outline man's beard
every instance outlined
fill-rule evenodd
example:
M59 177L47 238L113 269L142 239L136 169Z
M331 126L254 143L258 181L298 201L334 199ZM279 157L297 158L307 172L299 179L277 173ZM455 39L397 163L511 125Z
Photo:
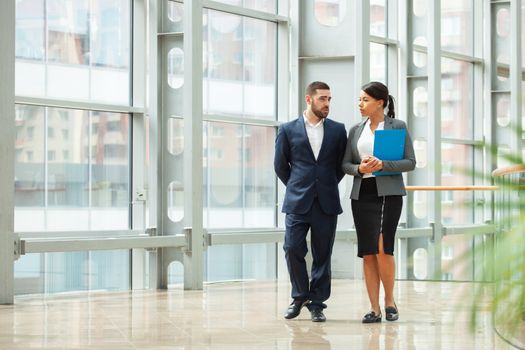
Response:
M327 117L329 113L329 108L326 108L326 112L322 111L324 110L317 109L313 103L312 103L311 107L312 113L318 117L318 118L323 119Z

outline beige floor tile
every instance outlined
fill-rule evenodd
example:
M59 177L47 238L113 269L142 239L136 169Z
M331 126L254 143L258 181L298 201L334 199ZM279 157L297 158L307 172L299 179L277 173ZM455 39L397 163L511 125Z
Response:
M361 318L368 310L368 303L363 281L349 280L335 280L325 313L328 319L326 323L311 323L308 310L304 309L299 317L293 320L283 320L283 314L290 301L290 287L288 282L237 282L206 284L203 291L185 291L181 288L164 291L138 291L103 293L78 293L50 296L20 296L15 299L15 306L0 306L0 349L144 349L274 349L278 350L305 349L381 349L385 350L404 349L507 349L512 348L493 331L488 301L478 305L478 325L472 332L469 327L470 309L469 300L476 285L469 283L453 283L400 281L396 283L396 298L400 313L400 321L366 325L361 323Z

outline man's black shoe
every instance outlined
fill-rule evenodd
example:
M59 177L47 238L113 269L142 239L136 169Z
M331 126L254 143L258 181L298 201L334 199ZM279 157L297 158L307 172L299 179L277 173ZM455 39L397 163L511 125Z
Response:
M310 310L311 314L311 318L312 322L325 322L326 320L326 318L324 314L322 309L318 308L313 308Z
M302 307L307 305L309 301L295 301L290 304L290 305L286 311L284 318L287 319L292 319L296 317L300 314L301 310Z

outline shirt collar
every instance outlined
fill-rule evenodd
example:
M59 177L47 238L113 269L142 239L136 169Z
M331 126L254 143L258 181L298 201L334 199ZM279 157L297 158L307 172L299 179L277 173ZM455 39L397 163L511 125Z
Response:
M304 111L303 114L303 116L305 124L307 124L311 127L315 128L323 124L324 120L324 118L320 118L322 119L316 124L315 125L309 122L308 118L306 116L306 111Z

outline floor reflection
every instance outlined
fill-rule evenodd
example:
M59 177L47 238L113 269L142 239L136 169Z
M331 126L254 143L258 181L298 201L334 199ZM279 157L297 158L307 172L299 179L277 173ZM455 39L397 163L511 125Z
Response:
M49 296L25 296L15 298L15 306L0 306L0 349L159 349L275 349L280 350L311 349L315 350L360 349L404 350L419 349L508 349L509 345L504 343L493 331L489 304L480 305L477 315L479 321L474 331L470 329L470 305L464 295L471 295L472 285L468 283L453 283L400 281L396 283L396 299L400 312L400 321L374 324L361 324L361 318L368 310L367 296L363 281L347 280L335 280L326 312L327 323L313 323L306 308L295 320L284 320L283 313L289 303L290 287L288 281L217 283L205 285L203 291L186 291L180 288L163 291L146 291L79 293Z

